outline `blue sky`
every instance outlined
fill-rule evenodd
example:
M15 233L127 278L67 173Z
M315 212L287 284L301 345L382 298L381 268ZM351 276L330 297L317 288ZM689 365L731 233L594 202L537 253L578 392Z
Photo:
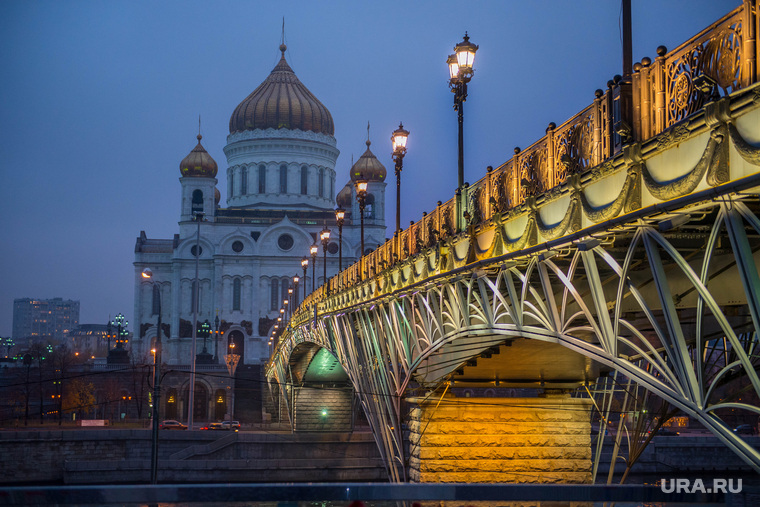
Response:
M593 101L594 92L621 70L620 4L619 0L473 1L466 5L455 1L378 2L348 1L159 1L8 1L0 2L0 173L2 177L0 263L0 336L11 335L13 298L63 298L81 300L81 323L105 323L109 315L122 312L133 322L133 244L142 229L151 238L170 238L178 229L180 187L178 163L193 148L201 114L203 144L218 163L223 206L226 198L226 161L223 154L231 111L267 76L278 60L283 15L286 26L287 60L301 80L332 112L341 156L337 162L338 188L347 180L351 157L363 154L368 120L373 152L392 174L390 135L400 121L411 131L402 179L402 226L433 209L437 200L448 200L456 184L456 118L447 81L446 57L467 30L479 49L465 110L465 181L476 181L489 165L497 166L509 159L514 146L527 147L542 136L549 122L561 123ZM672 49L739 5L739 0L633 0L634 61L653 56L660 43ZM389 191L387 225L394 226L395 194Z

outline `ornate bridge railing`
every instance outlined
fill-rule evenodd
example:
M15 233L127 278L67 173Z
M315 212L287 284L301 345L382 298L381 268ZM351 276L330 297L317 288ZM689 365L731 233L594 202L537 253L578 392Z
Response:
M595 102L560 126L550 125L544 137L465 189L468 222L458 225L453 197L308 296L292 318L267 368L268 377L287 384L290 353L305 341L330 350L342 364L361 399L393 480L405 478L399 400L411 380L432 387L450 377L461 365L497 344L519 337L560 344L618 371L697 419L760 472L760 455L733 433L722 419L722 410L738 410L760 415L758 403L737 400L725 392L727 379L743 378L749 399L760 398L758 338L760 329L760 219L760 86L757 73L757 0L748 1L671 53L660 50L654 64L647 59L636 65L631 83L615 78L605 92L597 90ZM718 339L731 361L721 366L703 364L703 348L714 348Z

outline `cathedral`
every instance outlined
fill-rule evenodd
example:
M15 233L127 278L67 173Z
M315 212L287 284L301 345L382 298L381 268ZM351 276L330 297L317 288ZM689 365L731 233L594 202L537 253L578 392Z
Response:
M368 180L368 192L364 214L365 249L370 250L384 242L386 231L384 215L386 169L371 152L368 138L366 150L350 169L350 180L336 193L336 163L338 159L333 119L328 109L302 84L285 59L286 45L280 45L282 57L266 79L232 111L225 148L227 207L221 207L217 161L204 149L200 133L195 148L179 163L181 202L178 233L171 239L148 238L143 230L135 244L135 336L131 345L134 361L148 363L157 332L157 316L161 309L162 362L175 371L188 370L195 354L197 372L219 370L226 373L225 356L230 349L240 356L239 365L259 365L267 361L271 349L267 343L296 275L300 278L294 304L323 283L323 248L319 238L322 229L332 230L326 253L328 278L339 272L339 238L335 207L346 209L342 234L342 258L343 268L356 261L360 253L360 218L354 182L358 179ZM213 375L197 375L194 413L198 420L212 420L231 408L213 407L226 386ZM161 417L183 417L189 380L188 375L168 376L164 383L168 393L161 401ZM195 297L198 303L196 349L191 350ZM315 266L309 250L315 243L320 247ZM144 268L152 270L152 281L141 277ZM304 257L309 259L305 280L301 262Z

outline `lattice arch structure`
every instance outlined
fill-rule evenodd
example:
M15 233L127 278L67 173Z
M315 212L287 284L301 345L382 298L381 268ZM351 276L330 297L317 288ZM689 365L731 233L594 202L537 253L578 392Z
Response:
M757 201L727 200L702 204L687 210L694 223L690 232L659 230L651 220L634 223L605 244L584 243L587 247L569 246L566 250L545 252L511 261L477 265L477 269L433 278L399 293L336 312L319 315L293 329L268 371L271 378L286 386L289 352L299 343L312 342L333 352L346 370L366 412L393 481L405 480L400 404L411 381L432 388L447 380L468 360L505 341L522 338L560 344L626 376L699 421L754 469L760 471L760 454L734 433L721 415L725 409L760 415L757 399L760 395L758 332L760 324L760 280L757 267L760 248L760 221L756 215ZM739 378L747 385L741 402L726 387Z

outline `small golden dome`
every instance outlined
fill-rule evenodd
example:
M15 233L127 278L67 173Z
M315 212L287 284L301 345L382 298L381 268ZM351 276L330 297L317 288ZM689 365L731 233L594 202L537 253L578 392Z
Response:
M349 181L339 192L336 197L336 205L341 208L349 210L352 204L352 193L351 189L352 185Z
M214 195L215 205L219 205L221 197L221 195L219 189L215 187L214 190Z
M214 160L202 146L201 143L202 136L198 133L198 145L180 162L180 169L182 176L197 177L204 177L213 178L217 175L218 168L217 164Z
M230 119L229 130L231 134L235 132L269 128L308 131L334 136L334 125L330 112L299 80L286 61L284 55L286 48L284 44L279 47L283 56L267 78L247 97L236 107Z
M352 167L350 172L350 176L352 181L363 178L369 181L384 181L387 175L386 169L383 165L370 150L371 141L368 139L366 142L367 148L366 150Z

